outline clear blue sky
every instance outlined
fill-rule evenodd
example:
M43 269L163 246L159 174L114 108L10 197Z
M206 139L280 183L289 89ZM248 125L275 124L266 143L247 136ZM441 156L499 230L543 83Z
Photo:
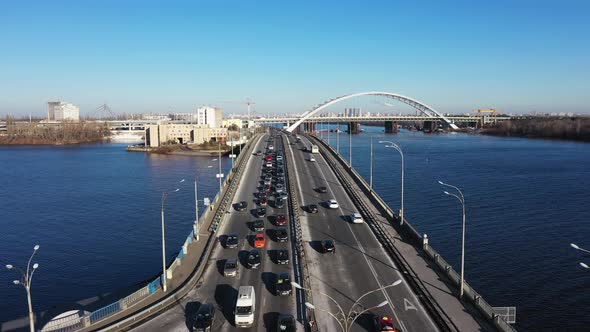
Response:
M219 100L241 100L251 96L260 112L290 112L303 111L322 101L348 93L382 89L411 96L445 112L463 112L482 107L492 106L507 112L552 111L590 112L590 1L535 1L407 1L229 1L217 0L195 1L0 1L0 115L45 115L47 100L60 99L79 105L84 114L106 102L117 112L187 112L202 104L214 104ZM227 110L243 110L242 106L222 105Z

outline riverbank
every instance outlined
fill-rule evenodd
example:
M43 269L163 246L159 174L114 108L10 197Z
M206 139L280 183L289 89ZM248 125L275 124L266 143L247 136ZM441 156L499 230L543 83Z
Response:
M15 125L9 124L5 133L0 136L0 145L69 145L93 143L101 142L109 137L110 133L108 129L104 124L88 123L84 122L76 123L61 123L53 125L42 125L36 121L30 123Z
M193 146L183 145L177 144L179 145L171 145L159 147L148 147L141 145L128 146L126 151L133 152L144 152L158 154L174 155L195 156L217 156L221 155L223 156L229 154L231 148L227 146L224 146L225 148L220 149L216 146L205 147L199 146Z
M573 141L590 142L590 117L566 118L544 118L533 118L517 119L505 121L499 123L493 127L481 129L480 133L484 135L496 136L513 137L568 140Z

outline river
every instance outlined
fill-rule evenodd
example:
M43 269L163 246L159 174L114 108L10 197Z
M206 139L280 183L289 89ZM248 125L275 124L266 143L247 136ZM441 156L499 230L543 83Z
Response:
M517 328L522 331L553 330L585 331L590 324L590 271L582 268L578 262L590 263L590 256L569 247L572 242L590 250L590 194L590 144L572 142L479 136L463 134L427 134L405 131L384 136L382 128L364 127L366 131L352 137L353 166L369 180L370 140L374 135L374 188L389 205L398 210L400 198L400 157L398 152L376 142L381 139L391 140L400 145L405 155L405 216L419 232L428 234L431 244L459 271L461 240L461 205L455 198L447 196L437 181L441 180L460 187L465 195L467 222L465 278L492 306L517 306ZM193 176L199 175L199 191L204 196L213 197L219 187L215 175L218 165L214 158L156 155L126 152L122 144L96 144L90 145L51 147L0 147L1 206L0 263L24 266L35 244L41 245L35 261L41 264L33 280L33 300L36 311L129 286L155 275L161 267L160 201L163 190L182 189L169 196L166 205L167 256L171 257L177 252L189 232L194 219ZM3 271L0 275L0 322L26 316L26 297L23 288L12 285L11 280L18 276L14 271ZM348 135L341 132L339 143L340 152L348 159ZM226 174L231 163L223 158L223 169ZM336 146L336 133L330 133L330 143Z

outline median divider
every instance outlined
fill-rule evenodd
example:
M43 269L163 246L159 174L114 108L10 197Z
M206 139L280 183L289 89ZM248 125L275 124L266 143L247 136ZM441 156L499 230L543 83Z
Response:
M392 224L399 220L391 209L369 186L362 176L353 168L349 167L348 162L337 153L331 145L313 135L306 135L322 147L321 152L341 181L353 200L370 220L370 226L392 257L410 278L407 278L409 284L420 298L422 303L433 317L441 329L447 331L454 331L458 329L430 293L420 278L396 247L391 235L377 222L371 208L367 204L365 199L369 199L374 206L381 210L381 215L387 217ZM460 275L442 257L439 253L429 245L427 236L422 237L404 217L404 226L394 225L400 232L404 234L404 238L409 238L415 247L425 253L430 263L434 263L457 290L460 283ZM501 331L512 332L516 330L494 311L492 307L466 282L464 284L465 298L494 326ZM353 189L355 185L359 188L363 196L358 191Z
M54 320L48 321L41 331L65 332L70 331L118 331L129 328L151 318L186 295L196 284L206 266L206 262L211 253L217 238L215 234L230 204L246 164L262 135L257 133L251 138L246 147L235 161L235 165L224 182L221 192L216 195L212 205L199 218L199 224L203 226L207 225L210 234L202 235L207 237L206 243L194 241L195 235L194 230L190 232L174 260L166 270L166 278L178 282L174 284L170 282L169 288L165 294L162 290L162 274L135 292L119 300L92 312L82 312ZM175 280L175 271L179 270L184 260L197 262L193 268L178 274L179 280Z

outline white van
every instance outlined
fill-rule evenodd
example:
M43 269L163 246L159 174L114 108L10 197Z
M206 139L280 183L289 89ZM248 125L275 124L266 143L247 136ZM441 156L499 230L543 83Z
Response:
M235 323L236 327L241 328L247 328L252 327L254 323L255 311L255 291L253 286L239 286L238 296L234 313L235 317Z

